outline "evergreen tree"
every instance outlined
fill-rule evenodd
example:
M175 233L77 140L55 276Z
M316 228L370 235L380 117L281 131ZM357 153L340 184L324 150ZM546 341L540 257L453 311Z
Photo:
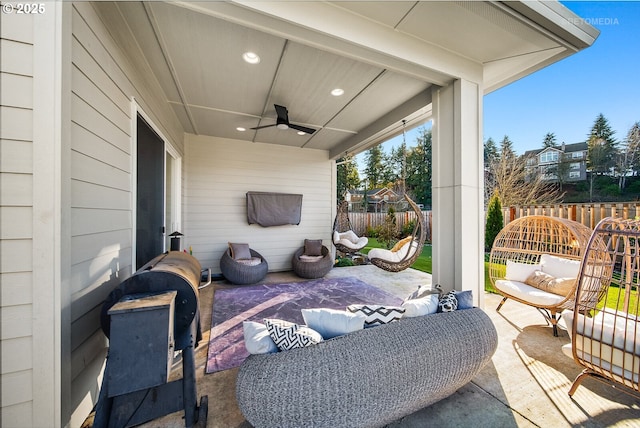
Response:
M357 167L357 163L355 159L352 155L347 155L337 160L337 193L338 201L344 200L347 190L358 188L360 184L360 181Z
M409 149L406 159L406 180L407 192L413 195L413 200L426 206L430 206L432 198L432 131L422 127L419 134L416 138L416 147Z
M549 132L544 136L543 143L543 147L544 149L549 148L554 148L556 145L556 137L554 133L550 132Z
M500 161L500 153L494 140L490 136L484 143L484 175L485 179L484 192L484 207L487 207L495 185L495 178L492 173L495 169L495 165Z
M395 239L397 232L397 226L395 212L394 208L391 206L389 208L383 224L378 235L378 239L380 243L384 244L387 249L391 248L391 245Z
M588 148L587 159L587 170L590 174L590 201L593 201L593 188L595 176L600 175L608 174L611 169L615 167L616 153L616 141L612 136L616 133L611 128L606 118L600 113L594 122L587 141Z
M628 151L632 152L633 155L629 164L632 170L634 175L638 175L640 171L640 122L636 122L630 129L625 139L625 143Z
M367 189L368 190L384 185L385 173L384 159L385 157L382 149L380 145L377 145L368 150L365 155L365 164L364 175L366 179Z
M500 144L500 157L503 158L516 158L516 154L513 148L513 143L509 138L506 134Z
M485 229L485 251L488 252L490 251L497 235L503 227L503 220L502 208L498 194L494 193L488 205Z
M630 174L636 174L638 165L640 162L640 122L636 122L629 130L626 137L623 142L620 152L617 158L616 172L618 173L618 182L619 190L623 191L626 185L626 177Z

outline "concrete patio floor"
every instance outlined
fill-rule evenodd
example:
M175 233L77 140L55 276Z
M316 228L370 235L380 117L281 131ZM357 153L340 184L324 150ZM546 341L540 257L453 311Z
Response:
M498 314L495 310L501 297L485 293L485 310L494 322L499 336L498 348L491 361L471 382L446 399L391 424L389 428L456 427L640 427L640 402L624 392L592 379L585 379L571 400L567 393L574 379L581 370L573 361L561 352L561 346L570 341L565 329L560 329L559 337L555 337L537 310L509 300ZM198 395L208 395L209 404L207 428L251 428L239 411L235 398L236 369L205 375L208 340L214 291L218 287L228 286L223 282L214 283L200 292L203 339L196 352ZM370 265L335 268L326 276L331 277L353 276L404 298L419 285L431 283L431 275L411 269L398 273L388 273ZM143 425L147 427L184 427L182 413L176 413ZM264 282L275 283L299 280L292 272L270 273Z

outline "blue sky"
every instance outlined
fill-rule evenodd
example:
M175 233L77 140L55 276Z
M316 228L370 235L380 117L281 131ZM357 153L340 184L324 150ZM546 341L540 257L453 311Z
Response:
M513 143L516 153L523 154L526 150L540 148L546 132L553 132L559 144L563 142L568 143L584 142L597 116L601 113L607 118L619 141L623 139L633 124L640 120L640 1L562 1L565 6L600 30L600 35L592 46L563 60L485 96L483 134L485 140L491 137L498 144L506 134ZM406 133L407 146L414 146L417 129ZM402 135L384 144L384 149L388 154L390 147L402 142ZM364 165L364 154L359 154L357 158L360 165Z

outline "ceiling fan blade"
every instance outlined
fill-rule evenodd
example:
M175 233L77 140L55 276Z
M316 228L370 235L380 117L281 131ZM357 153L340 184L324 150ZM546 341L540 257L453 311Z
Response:
M277 124L270 124L272 125L267 125L261 126L250 128L249 129L253 130L257 130L265 128L277 126Z
M289 121L288 116L288 111L286 107L280 105L274 104L275 109L277 114L277 117L279 121L283 121L284 123L288 124Z
M311 128L305 127L300 125L292 124L290 122L289 127L291 128L299 131L304 132L308 134L313 134L316 130Z

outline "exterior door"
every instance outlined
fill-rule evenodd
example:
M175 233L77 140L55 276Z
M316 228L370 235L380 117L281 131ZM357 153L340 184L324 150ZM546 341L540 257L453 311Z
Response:
M145 121L138 114L137 121L137 176L136 181L137 185L136 218L136 270L155 257L163 252L164 231L164 182L165 150L163 141Z

